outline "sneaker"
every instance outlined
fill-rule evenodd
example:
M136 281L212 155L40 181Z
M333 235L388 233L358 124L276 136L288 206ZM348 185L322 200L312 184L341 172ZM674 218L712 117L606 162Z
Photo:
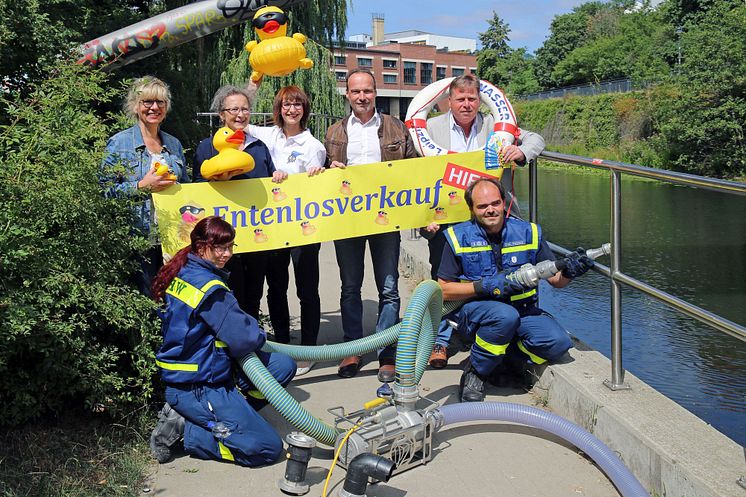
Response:
M307 374L312 368L315 364L315 362L305 361L301 361L297 363L297 368L296 372L295 377L301 376Z
M433 347L432 352L429 359L429 364L431 368L438 369L442 369L446 367L448 363L448 357L446 347L436 343Z
M173 446L183 437L185 426L185 419L166 402L158 415L158 421L154 429L151 434L150 441L151 455L161 463L166 463L173 457Z
M485 393L484 380L473 368L468 361L465 370L461 377L459 389L459 398L461 402L482 402L485 398Z

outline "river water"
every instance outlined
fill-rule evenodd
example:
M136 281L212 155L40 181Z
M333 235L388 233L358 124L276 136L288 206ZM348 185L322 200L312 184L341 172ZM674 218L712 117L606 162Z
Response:
M622 190L622 237L621 268L624 273L741 325L746 325L746 197L643 180L623 175ZM631 288L622 287L623 367L742 445L746 447L746 343L702 324ZM610 173L586 172L574 167L542 167L540 162L538 219L548 240L569 249L597 247L610 240ZM610 357L610 281L600 274L590 272L565 289L557 290L542 283L541 306L554 315L577 337L605 355ZM515 188L524 213L529 213L524 200L528 198L527 170L516 176ZM608 266L609 257L598 260Z

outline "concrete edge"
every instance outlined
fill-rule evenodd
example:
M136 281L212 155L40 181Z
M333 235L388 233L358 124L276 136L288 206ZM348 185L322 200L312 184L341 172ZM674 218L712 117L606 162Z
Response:
M546 367L534 390L541 404L591 432L619 455L621 459L652 495L663 497L746 497L746 489L737 484L740 478L746 478L746 452L744 448L631 374L626 372L624 382L630 389L613 391L602 384L611 374L610 360L577 340L576 348L570 351L569 361ZM417 282L431 278L426 239L414 238L411 231L402 231L400 266L403 275Z

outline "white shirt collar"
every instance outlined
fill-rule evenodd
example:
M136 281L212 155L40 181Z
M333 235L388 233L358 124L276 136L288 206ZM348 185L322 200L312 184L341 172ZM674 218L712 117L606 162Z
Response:
M352 113L350 119L350 123L353 124L358 123L364 126L370 126L371 124L377 127L381 126L380 125L381 119L379 114L376 109L372 118L368 121L364 123Z

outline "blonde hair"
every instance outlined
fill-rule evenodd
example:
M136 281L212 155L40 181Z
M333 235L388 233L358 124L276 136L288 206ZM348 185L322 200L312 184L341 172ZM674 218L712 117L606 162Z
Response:
M169 112L171 108L171 93L167 84L158 78L151 76L145 76L135 80L130 87L123 108L126 114L136 119L138 114L138 105L140 101L149 99L158 100L164 100L166 103L165 113Z

